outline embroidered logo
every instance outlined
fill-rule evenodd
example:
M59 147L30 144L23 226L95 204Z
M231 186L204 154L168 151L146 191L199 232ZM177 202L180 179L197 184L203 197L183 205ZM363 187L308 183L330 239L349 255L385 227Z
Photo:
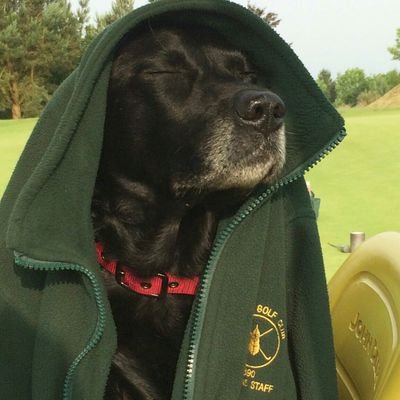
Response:
M252 331L251 330L248 348L249 352L252 357L247 365L250 368L262 368L267 366L273 362L278 355L281 343L281 336L277 324L270 318L263 315L255 314L253 316L255 327Z
M279 313L268 306L262 305L258 305L255 314L253 314L253 322L249 337L248 348L249 357L244 370L242 385L244 388L265 393L272 393L275 389L275 385L269 382L265 382L263 378L258 376L261 374L260 369L267 367L272 364L279 354L282 343L286 338L286 332L283 320L280 318Z

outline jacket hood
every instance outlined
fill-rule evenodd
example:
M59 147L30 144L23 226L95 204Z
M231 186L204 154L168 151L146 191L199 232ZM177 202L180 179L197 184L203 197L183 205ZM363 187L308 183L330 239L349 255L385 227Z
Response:
M108 82L114 50L124 35L146 20L166 20L179 26L199 26L212 28L245 53L258 69L261 79L284 100L288 111L286 119L287 137L287 162L276 187L299 177L344 137L343 120L323 95L305 68L291 49L273 29L252 13L239 5L223 0L162 0L153 4L139 8L105 29L91 44L83 56L79 66L59 88L38 121L21 157L2 201L1 224L7 224L7 247L37 260L64 261L80 264L94 264L94 255L86 250L93 247L93 236L90 212L91 200L101 151Z
M233 217L221 222L198 288L181 348L172 396L173 400L233 399L248 400L268 396L272 398L337 400L333 349L324 272L314 214L302 175L344 137L343 120L327 101L289 46L263 21L241 6L222 0L160 0L154 4L138 9L110 26L93 41L83 56L80 65L58 89L38 121L13 174L0 206L0 307L5 331L0 366L1 372L12 384L0 385L0 398L52 400L59 397L62 389L64 399L102 399L117 340L116 331L96 256L91 218L91 202L101 153L109 77L114 52L123 36L143 22L163 20L182 26L200 26L216 30L245 54L258 69L258 77L283 99L287 108L287 163L277 183L261 189L250 198ZM249 342L249 332L254 333L255 340ZM243 376L244 366L250 375Z

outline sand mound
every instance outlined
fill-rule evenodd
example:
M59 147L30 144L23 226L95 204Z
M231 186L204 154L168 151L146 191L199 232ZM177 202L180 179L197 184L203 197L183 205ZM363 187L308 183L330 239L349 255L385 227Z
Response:
M400 84L393 88L384 95L369 105L369 107L374 108L383 108L400 107Z

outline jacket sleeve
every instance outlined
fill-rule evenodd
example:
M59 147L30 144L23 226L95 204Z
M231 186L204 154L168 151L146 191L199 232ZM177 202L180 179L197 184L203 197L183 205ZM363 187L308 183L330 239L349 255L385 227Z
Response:
M292 367L295 372L295 377L299 399L308 400L337 400L337 394L333 342L326 281L319 237L314 211L312 210L309 195L302 179L291 186L288 194L289 208L287 229L288 273L288 337Z

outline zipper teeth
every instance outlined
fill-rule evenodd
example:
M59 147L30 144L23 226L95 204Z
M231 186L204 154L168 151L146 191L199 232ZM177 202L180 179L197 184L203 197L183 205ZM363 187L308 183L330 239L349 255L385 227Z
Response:
M194 383L194 379L199 342L199 333L205 312L203 304L208 295L211 280L216 261L224 245L226 240L238 225L260 206L274 193L280 188L299 179L308 171L317 164L328 154L340 144L347 134L343 128L325 148L316 156L297 169L291 174L283 178L275 184L269 187L262 193L248 203L241 209L237 213L229 224L219 235L214 244L207 264L204 270L203 275L193 308L193 314L189 335L189 347L186 367L182 400L191 400L193 397Z
M64 400L72 399L72 382L74 374L79 364L82 360L98 343L103 335L106 323L106 313L104 304L102 299L100 286L97 282L95 275L84 267L78 267L77 270L87 276L93 288L95 301L98 311L97 322L93 333L87 344L70 366L64 382Z
M31 259L16 252L15 255L15 259L17 264L27 269L39 271L49 271L48 265L51 264L51 271L66 271L66 270L79 272L85 275L89 280L92 286L96 305L98 310L96 325L92 334L88 342L83 349L73 361L68 370L64 381L63 394L63 400L68 400L72 398L72 383L75 372L80 363L84 358L99 342L103 334L106 323L106 312L101 293L101 288L96 279L95 274L90 271L81 265L56 262L55 263Z

